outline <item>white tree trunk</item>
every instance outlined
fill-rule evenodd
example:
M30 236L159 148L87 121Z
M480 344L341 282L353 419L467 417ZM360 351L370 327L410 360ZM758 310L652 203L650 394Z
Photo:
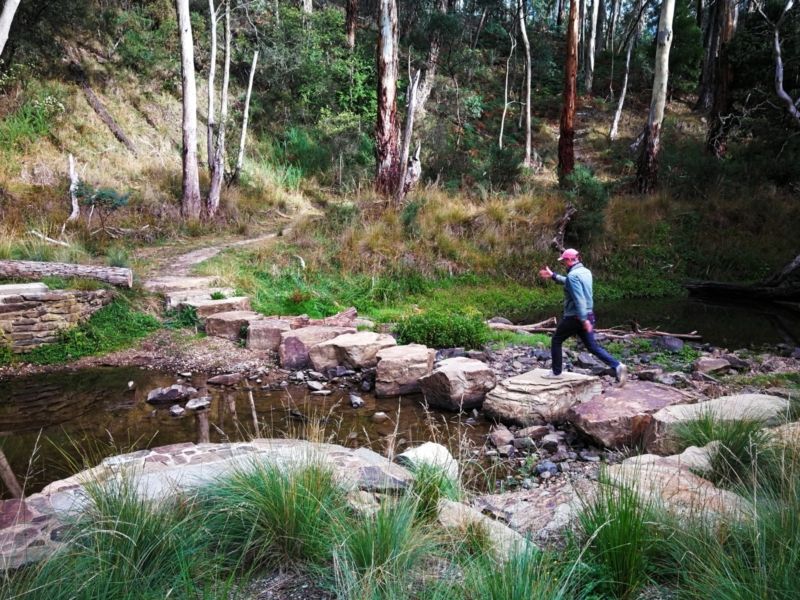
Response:
M504 126L509 104L508 98L509 86L510 63L516 48L516 40L512 30L509 34L511 46L510 49L506 64L505 82L504 93L504 106L501 121L498 144L501 150L503 147Z
M249 117L249 108L255 72L259 53L255 50L253 56L246 95L243 117L242 126L239 149L234 175L234 180L238 177L243 165L244 154Z
M609 134L609 138L613 140L617 139L619 122L620 121L626 95L630 69L630 65L633 46L633 38L629 41L626 54L626 58L624 74L621 92L610 130Z
M2 12L0 15L0 56L1 56L8 39L11 25L16 11L21 0L5 0Z
M407 114L400 158L400 175L398 178L398 185L395 195L395 201L399 203L403 200L406 192L406 181L408 170L408 163L410 151L411 140L413 133L414 117L416 109L417 97L417 92L420 80L421 71L417 69L409 89L407 107Z
M585 83L585 91L588 96L592 93L593 81L593 77L595 58L596 36L598 16L599 4L601 0L592 0L592 11L588 42L586 46Z
M376 173L375 187L378 192L388 197L392 196L397 188L399 175L399 152L396 98L398 70L398 25L396 0L380 0L378 19L379 31L377 61L378 86L377 105L377 117L375 133Z
M532 168L537 167L539 162L538 157L533 150L532 145L531 118L531 62L530 45L528 37L524 9L524 0L519 0L518 5L518 14L520 30L525 50L526 67L525 90L525 130L526 134L525 153L523 164L526 168Z
M303 0L302 3L302 9L304 13L308 14L312 14L313 10L313 4L312 0Z
M800 98L796 101L787 93L784 87L784 67L782 57L782 50L780 36L780 28L784 21L788 12L793 8L794 0L787 0L784 8L777 22L772 24L774 29L773 38L773 52L775 64L774 84L776 93L779 98L784 105L790 116L800 124ZM769 22L763 10L759 8L763 16Z
M184 218L195 219L200 218L201 208L197 147L197 96L194 65L193 41L189 8L189 0L176 0L176 5L180 33L183 107L182 131L183 143L182 159L183 164L182 203L182 213Z
M657 44L655 64L655 74L650 109L642 151L637 171L637 182L640 192L647 193L656 186L658 170L658 158L660 151L660 141L661 127L663 120L667 94L669 55L673 38L672 28L675 0L663 0L660 14L659 27L656 40Z
M225 30L224 34L225 46L223 76L220 104L220 117L213 162L207 207L206 212L209 217L213 217L217 214L220 201L221 189L224 177L225 159L225 150L229 83L231 48L230 0L225 1Z
M80 215L80 208L77 197L77 190L79 182L79 179L76 172L75 162L72 154L69 154L68 158L70 182L69 190L69 194L71 202L71 212L66 222L76 221Z
M209 15L210 49L208 85L208 108L207 131L207 164L210 173L213 167L214 141L214 134L216 114L215 107L215 82L217 55L217 33L216 12L214 4L214 0L209 0Z
M612 0L611 11L608 24L607 32L605 38L604 49L610 49L613 53L614 49L614 41L619 12L619 0Z

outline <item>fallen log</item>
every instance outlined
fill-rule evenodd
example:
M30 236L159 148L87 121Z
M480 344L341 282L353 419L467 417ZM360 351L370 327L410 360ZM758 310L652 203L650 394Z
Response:
M488 327L493 330L510 331L530 333L546 332L550 331L552 327L556 325L557 321L556 317L552 317L538 323L523 325L519 325L487 322Z
M642 329L634 332L630 332L618 329L594 329L595 333L610 339L625 339L633 337L673 337L688 341L702 341L702 336L695 331L688 333L675 333ZM490 329L502 331L511 331L529 333L555 333L557 320L554 316L539 323L524 325L520 325L497 323L487 323Z
M5 260L0 260L0 278L38 279L44 277L85 278L103 281L116 286L131 288L133 278L131 269L124 268L49 262Z

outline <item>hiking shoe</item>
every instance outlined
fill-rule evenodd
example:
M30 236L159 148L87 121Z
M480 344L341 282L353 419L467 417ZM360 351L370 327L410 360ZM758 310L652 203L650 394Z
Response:
M624 364L620 364L615 368L616 380L618 382L619 388L625 385L627 381L628 375L628 367Z
M552 371L542 375L542 378L549 379L561 379L563 376L562 372L557 374Z

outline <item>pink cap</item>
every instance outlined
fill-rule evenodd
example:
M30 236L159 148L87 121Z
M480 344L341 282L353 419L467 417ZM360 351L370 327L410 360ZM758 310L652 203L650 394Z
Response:
M564 250L558 259L558 261L562 261L566 259L577 259L580 253L575 249L569 248Z

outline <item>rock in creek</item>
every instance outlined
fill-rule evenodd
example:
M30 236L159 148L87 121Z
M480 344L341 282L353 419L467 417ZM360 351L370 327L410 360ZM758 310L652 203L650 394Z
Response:
M160 404L173 403L177 401L181 401L187 399L198 392L194 387L179 384L175 384L171 386L163 388L155 388L149 392L146 401L151 404Z

